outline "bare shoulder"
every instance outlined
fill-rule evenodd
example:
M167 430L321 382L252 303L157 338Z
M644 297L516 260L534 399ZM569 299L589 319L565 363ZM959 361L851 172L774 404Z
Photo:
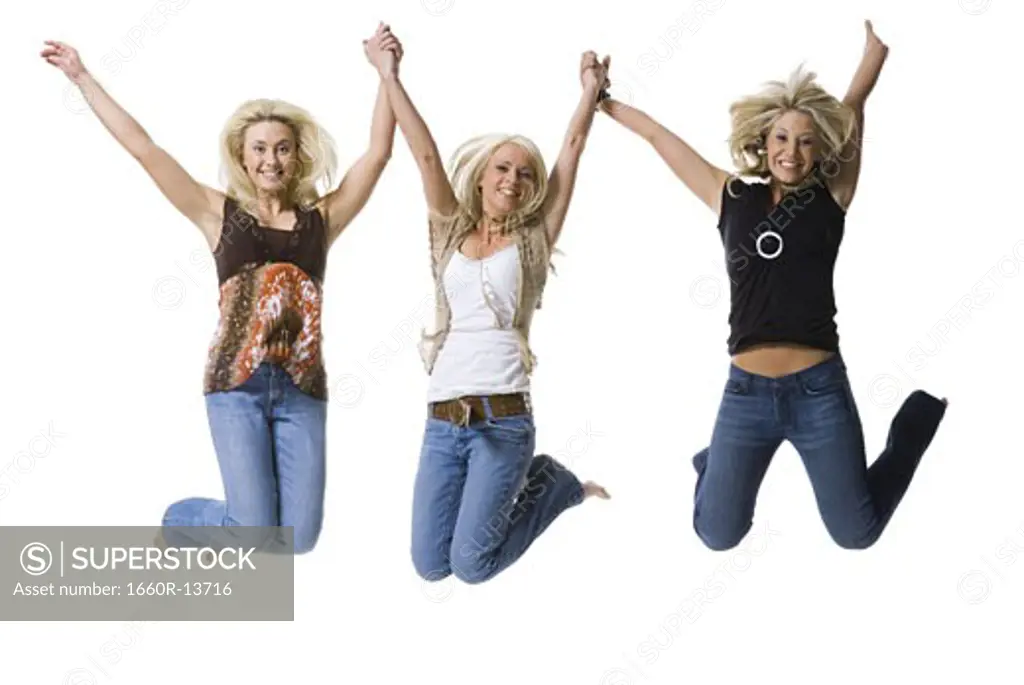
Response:
M725 208L726 203L730 200L738 200L751 188L750 184L737 174L732 174L723 170L719 170L720 174L716 174L715 192L709 199L709 205L716 215L720 215Z

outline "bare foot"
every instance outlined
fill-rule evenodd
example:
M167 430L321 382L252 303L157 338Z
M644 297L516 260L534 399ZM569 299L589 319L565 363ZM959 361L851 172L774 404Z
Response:
M592 481L588 481L583 484L584 500L592 496L596 496L602 499L607 500L611 498L606 489Z

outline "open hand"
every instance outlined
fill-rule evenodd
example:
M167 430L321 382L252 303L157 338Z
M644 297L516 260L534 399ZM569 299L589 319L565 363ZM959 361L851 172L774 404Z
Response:
M86 72L77 51L73 47L58 41L45 41L46 46L40 54L48 63L57 67L75 84Z
M391 33L390 26L381 22L371 38L363 42L365 53L369 62L376 67L381 76L396 74L403 54L403 50L400 41Z

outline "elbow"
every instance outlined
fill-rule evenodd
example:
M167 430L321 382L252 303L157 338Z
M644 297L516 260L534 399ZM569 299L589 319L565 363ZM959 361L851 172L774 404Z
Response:
M391 160L393 152L393 146L389 143L372 147L370 151L371 158L373 159L376 164L383 166L387 164Z
M671 136L668 130L648 118L637 122L633 130L634 132L649 144L657 148L663 145Z
M421 171L426 170L430 170L436 168L440 163L438 156L432 151L428 151L415 154L416 162Z
M393 153L394 143L394 129L393 127L387 135L383 135L377 134L372 136L371 140L370 149L371 154L385 161L389 161Z
M578 160L581 156L586 146L588 136L586 132L572 132L567 137L565 141L564 148L565 155L570 159L574 159Z
M136 161L144 164L155 156L163 152L152 140L147 137L125 140L124 146Z

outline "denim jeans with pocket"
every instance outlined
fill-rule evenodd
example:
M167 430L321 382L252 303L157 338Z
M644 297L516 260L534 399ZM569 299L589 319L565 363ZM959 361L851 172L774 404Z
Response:
M534 455L535 431L532 415L494 418L485 399L486 419L465 426L428 417L414 489L412 512L412 560L418 575L431 582L453 575L465 583L482 583L498 574L522 556L558 515L583 500L583 487L573 474L548 455Z
M163 527L216 527L220 530L171 531L175 539L187 535L188 540L166 540L180 546L204 545L231 538L231 527L291 527L295 554L313 550L321 531L325 491L325 464L326 402L305 394L296 387L285 369L265 362L238 388L206 394L208 418L225 492L224 500L195 497L176 502L167 509L163 519Z
M699 538L712 550L727 550L737 545L751 529L757 494L773 455L784 439L798 451L811 482L819 512L830 536L841 548L866 549L878 540L908 488L922 456L935 435L946 409L944 402L922 391L911 392L893 419L885 449L868 469L861 424L842 357L838 355L802 371L777 378L758 376L731 365L710 445L692 459L698 474L692 523Z

